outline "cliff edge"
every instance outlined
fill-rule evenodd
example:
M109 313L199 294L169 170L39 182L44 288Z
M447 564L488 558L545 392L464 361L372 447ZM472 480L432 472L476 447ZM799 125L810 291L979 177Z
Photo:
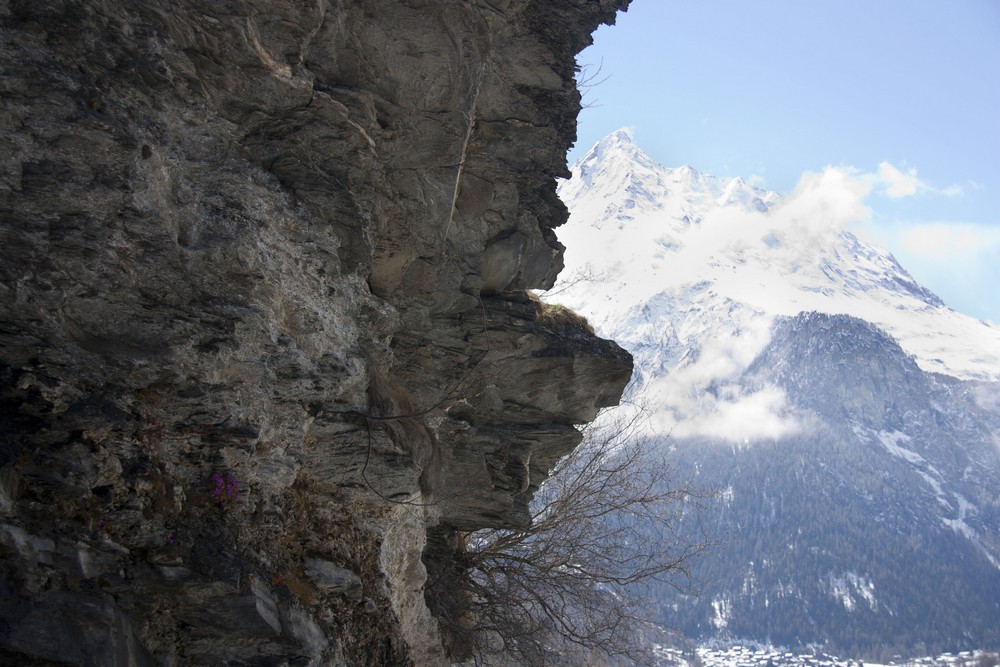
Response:
M442 664L447 659L422 591L427 569L448 561L455 532L525 523L529 500L554 462L580 440L575 426L618 400L632 369L628 353L588 332L548 329L524 290L550 287L563 263L554 230L568 215L555 193L579 109L573 58L628 0L224 0L0 0L0 519L0 662L37 665L197 665Z

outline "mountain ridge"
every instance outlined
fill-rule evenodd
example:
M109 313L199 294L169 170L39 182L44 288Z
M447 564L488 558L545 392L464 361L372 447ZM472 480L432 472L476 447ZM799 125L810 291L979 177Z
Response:
M555 287L559 300L583 313L608 334L635 342L633 315L654 296L673 302L675 310L712 284L711 293L755 312L737 316L746 327L752 320L809 311L850 314L877 324L896 338L924 369L965 379L1000 380L1000 328L949 309L938 297L915 280L888 251L860 239L849 230L847 223L866 212L847 176L835 170L807 176L798 190L787 197L750 186L741 178L721 180L688 167L672 169L659 165L635 144L629 132L620 130L601 140L572 167L572 177L560 183L559 190L572 215L560 234L568 247L563 283ZM568 285L575 275L609 279Z

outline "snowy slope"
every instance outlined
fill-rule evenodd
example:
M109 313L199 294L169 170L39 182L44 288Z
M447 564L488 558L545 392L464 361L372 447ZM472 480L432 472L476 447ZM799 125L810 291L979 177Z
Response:
M866 214L858 184L837 169L810 176L788 199L750 186L740 179L722 180L689 167L667 168L657 164L636 146L627 130L620 130L602 139L573 168L573 177L561 184L559 193L571 211L570 221L559 233L567 248L563 282L548 297L579 310L604 334L617 339L638 354L641 370L673 367L682 356L695 354L707 339L743 338L738 350L730 350L733 365L745 365L767 344L766 332L776 316L792 316L804 311L851 315L877 325L895 338L923 369L963 379L1000 380L1000 328L953 311L912 279L888 252L856 238L846 227Z

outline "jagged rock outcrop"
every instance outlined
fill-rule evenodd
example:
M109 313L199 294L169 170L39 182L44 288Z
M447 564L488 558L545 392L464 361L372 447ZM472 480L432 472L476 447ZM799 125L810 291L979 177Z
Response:
M428 527L435 543L427 563L448 559L447 540L454 531L524 523L527 503L552 463L578 441L577 425L617 400L632 368L628 353L587 333L547 328L523 290L550 286L561 267L562 248L553 231L567 216L555 193L579 109L573 57L627 0L358 0L278 1L0 0L0 497L0 660L22 664L125 665L437 664L445 658L423 593Z

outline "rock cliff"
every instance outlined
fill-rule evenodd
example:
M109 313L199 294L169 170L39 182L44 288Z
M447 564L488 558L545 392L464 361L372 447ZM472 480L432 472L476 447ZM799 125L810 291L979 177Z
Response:
M563 262L554 230L567 216L555 193L579 109L573 57L629 0L0 0L0 598L0 662L42 665L205 665L438 664L446 661L435 621L424 600L425 570L447 564L455 532L525 523L527 504L553 462L579 441L578 425L618 399L632 368L629 354L584 330L547 327L524 290L550 287Z

